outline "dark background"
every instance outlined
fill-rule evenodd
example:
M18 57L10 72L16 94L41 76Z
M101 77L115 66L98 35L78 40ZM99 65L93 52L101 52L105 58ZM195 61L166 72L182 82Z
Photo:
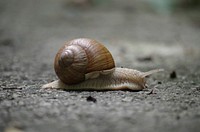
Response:
M31 132L40 131L44 132L55 131L79 131L83 132L96 131L112 131L119 132L124 131L129 132L133 131L152 132L160 131L167 132L189 132L196 132L200 130L200 63L200 4L199 0L109 0L0 0L0 131L10 132L13 131L26 131ZM118 67L122 67L134 68L142 71L146 71L157 68L164 68L166 71L154 75L148 79L150 87L146 90L137 92L127 91L64 91L45 89L41 89L41 85L57 79L53 69L53 65L54 57L59 48L67 41L79 37L93 38L101 42L109 49L113 56ZM150 94L152 89L154 89L154 93Z

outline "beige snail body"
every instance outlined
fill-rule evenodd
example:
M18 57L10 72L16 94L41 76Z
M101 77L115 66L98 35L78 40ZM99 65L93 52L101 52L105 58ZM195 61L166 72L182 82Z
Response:
M152 74L164 70L160 69L157 69L146 72L141 72L137 70L125 68L116 68L113 58L109 51L101 44L97 41L85 38L78 39L72 40L68 42L60 49L55 58L54 67L59 80L43 85L42 88L55 88L69 90L121 90L125 89L136 90L143 90L146 86L146 79L145 77Z

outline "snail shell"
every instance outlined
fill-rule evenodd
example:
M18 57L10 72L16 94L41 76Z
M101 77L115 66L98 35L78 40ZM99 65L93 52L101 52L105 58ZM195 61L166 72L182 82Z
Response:
M85 38L78 38L80 39L75 39L65 43L65 44L58 52L55 58L54 64L54 68L57 75L60 80L66 84L76 84L88 79L98 77L99 73L97 72L103 72L103 71L108 74L108 73L112 72L112 70L115 66L115 64L112 56L108 50L101 44L97 41Z

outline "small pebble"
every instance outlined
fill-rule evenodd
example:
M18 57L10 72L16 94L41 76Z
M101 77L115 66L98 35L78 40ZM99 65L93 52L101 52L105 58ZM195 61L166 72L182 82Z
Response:
M156 82L159 84L162 84L162 82L160 81Z
M88 96L86 100L89 102L94 102L95 104L97 100L95 100L97 99L91 96Z
M170 78L173 79L177 78L177 75L175 71L172 71L170 74Z
M139 57L137 60L142 62L151 61L154 59L150 56L146 56L144 57Z
M178 114L176 117L177 120L180 120L180 116Z

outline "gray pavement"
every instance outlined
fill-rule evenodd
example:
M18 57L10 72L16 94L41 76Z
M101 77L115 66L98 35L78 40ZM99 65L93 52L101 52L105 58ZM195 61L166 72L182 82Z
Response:
M37 132L35 131L47 132L62 131L77 132L75 131L86 132L108 131L119 132L123 131L130 132L134 131L147 132L200 132L200 63L199 59L200 55L200 39L199 10L188 10L184 12L178 11L174 13L159 14L149 9L142 10L145 6L145 2L137 1L133 1L123 2L119 0L104 2L94 5L84 5L84 7L73 6L69 4L67 0L21 0L17 1L9 0L1 0L0 3L0 131L11 132L16 131ZM65 91L59 90L41 89L41 85L57 79L53 69L53 63L55 54L65 41L79 37L86 37L93 38L105 44L112 54L118 67L123 67L134 68L142 71L146 71L156 68L165 68L164 72L156 74L148 78L149 88L146 90L136 92L128 91ZM169 75L174 71L175 75ZM154 89L153 93L150 92Z

